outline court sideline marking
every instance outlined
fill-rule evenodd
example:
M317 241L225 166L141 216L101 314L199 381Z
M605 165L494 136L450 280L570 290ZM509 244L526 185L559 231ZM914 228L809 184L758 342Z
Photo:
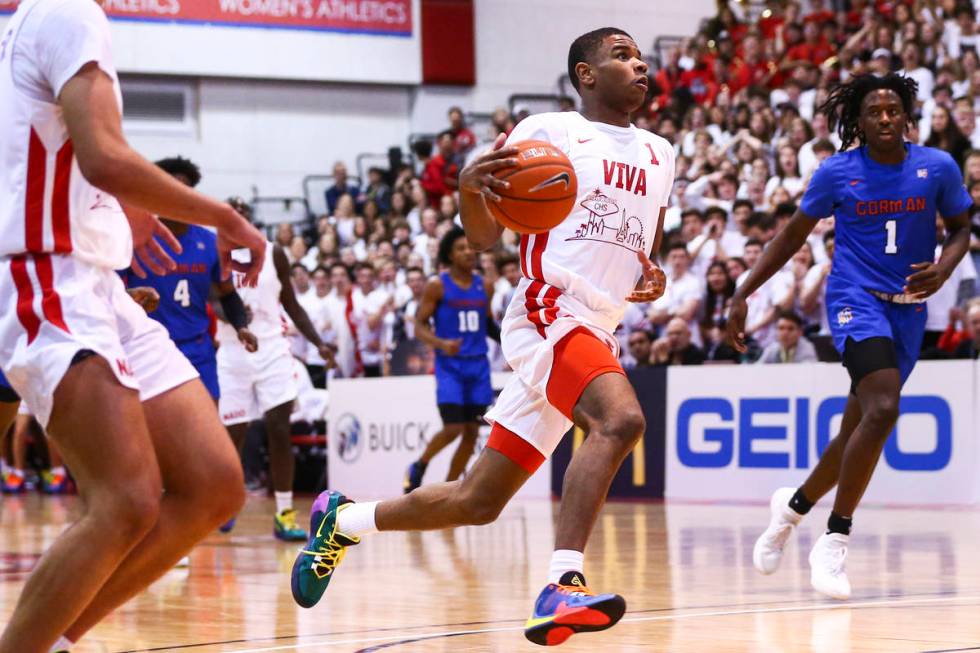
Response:
M676 615L664 615L629 617L622 619L620 623L635 623L757 614L782 613L882 607L956 602L979 600L980 596L956 596L950 597L915 599L891 599L883 601L868 601L852 603L815 603L807 605L769 608L760 608L689 613ZM367 644L397 640L386 646L379 646L363 649L357 653L366 653L399 644L405 644L424 640L479 634L522 631L524 626L508 626L503 627L415 634L405 633L406 641L397 641L401 636L393 634L386 636L289 644L271 647L239 649L234 653L270 653L276 651L290 651L328 645Z

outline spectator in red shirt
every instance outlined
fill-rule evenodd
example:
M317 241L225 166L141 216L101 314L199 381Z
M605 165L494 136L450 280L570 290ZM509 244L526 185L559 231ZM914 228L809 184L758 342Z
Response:
M461 108L454 106L448 110L448 116L450 123L449 131L451 132L454 139L454 147L455 153L463 156L476 145L477 139L471 130L466 126L464 114Z
M816 22L807 22L803 29L804 41L788 50L785 57L787 61L807 61L818 66L832 56L834 52L832 47L823 38L820 32L820 24Z
M820 25L828 21L832 22L836 20L834 13L826 8L823 0L810 0L810 10L803 18L804 24L814 23Z
M764 39L768 41L775 40L780 27L785 24L785 19L783 10L779 0L768 0L766 6L762 13L758 22L759 29Z
M446 130L439 134L436 141L437 152L425 165L421 178L421 183L427 194L430 205L438 206L439 202L443 196L448 194L457 187L457 180L459 168L456 158L455 149L455 139L452 131Z
M729 78L732 91L736 92L748 86L767 86L772 68L770 63L763 57L761 45L758 38L754 36L747 36L743 42L744 57L735 59L729 70Z

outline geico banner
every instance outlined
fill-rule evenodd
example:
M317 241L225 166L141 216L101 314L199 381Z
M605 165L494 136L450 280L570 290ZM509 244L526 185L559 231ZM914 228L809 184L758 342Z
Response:
M443 427L435 401L435 378L429 375L367 379L332 380L330 384L329 427L328 483L331 488L341 491L358 500L392 497L402 493L404 476L408 465L419 457L432 437ZM551 463L547 460L518 494L526 498L550 498ZM430 462L423 482L428 484L445 480L450 461L459 441L451 444ZM489 434L489 428L483 426L471 464L482 449ZM507 375L493 374L494 391L500 391Z
M112 21L114 60L121 73L133 73L375 83L414 84L421 82L420 35L416 28L421 0L105 0L104 9ZM0 0L0 31L19 4L19 0Z
M847 373L839 364L813 364L718 367L671 367L667 387L667 452L666 497L705 500L766 500L777 486L799 486L839 428L850 383ZM903 390L898 424L887 442L865 499L870 502L927 505L973 503L980 499L978 452L974 430L975 368L973 361L932 361L919 363Z

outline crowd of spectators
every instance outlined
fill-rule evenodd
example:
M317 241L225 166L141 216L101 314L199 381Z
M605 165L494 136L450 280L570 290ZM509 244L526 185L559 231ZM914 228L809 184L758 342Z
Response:
M750 297L747 324L750 350L740 355L724 343L725 316L732 295L767 244L792 216L814 170L841 145L819 108L834 85L860 73L899 72L918 81L918 102L907 140L949 151L963 169L964 181L974 200L971 252L942 290L929 300L925 357L976 356L980 335L980 305L973 303L980 253L980 69L977 6L962 0L806 0L770 0L765 4L720 1L717 14L664 56L662 67L651 69L650 100L633 122L667 138L677 150L676 175L661 259L670 281L664 297L650 305L630 305L619 333L624 366L718 363L780 363L835 359L822 298L834 251L834 219L823 219L789 265ZM339 375L391 373L393 359L415 361L410 370L426 370L425 358L392 355L402 343L414 341L412 319L426 277L438 271L435 255L439 237L449 229L457 213L456 177L468 156L499 133L508 133L527 112L494 111L490 132L477 135L466 124L462 110L452 108L445 132L414 147L415 164L393 170L371 169L362 186L352 182L343 163L336 163L326 196L329 212L301 234L292 225L281 225L276 236L294 264L293 278L302 301L338 349ZM513 234L507 235L496 251L480 255L480 269L495 285L494 313L500 317L519 277ZM493 354L495 367L505 367L497 349ZM323 364L307 353L307 362Z

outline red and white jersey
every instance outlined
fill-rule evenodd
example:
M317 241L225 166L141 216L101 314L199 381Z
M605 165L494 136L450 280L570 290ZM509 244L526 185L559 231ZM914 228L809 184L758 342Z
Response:
M69 254L95 266L120 269L129 265L132 254L131 231L117 200L91 185L81 174L57 99L63 87L85 65L94 61L113 81L121 108L121 96L112 58L108 19L94 0L23 0L0 38L0 258L29 252Z
M274 262L274 243L267 242L265 259L255 287L244 286L244 273L233 271L232 278L237 292L245 305L251 313L251 320L248 327L260 342L260 350L263 342L272 339L285 339L286 326L280 302L282 287ZM232 348L239 347L244 353L244 348L239 342L233 327L221 321L219 329L219 340L223 347L229 344ZM244 248L232 251L232 260L242 263L250 263L251 253Z
M555 320L560 308L611 334L624 316L627 295L634 289L642 273L637 251L651 253L661 208L667 207L674 177L674 150L666 139L633 126L625 128L588 120L576 112L534 114L518 124L508 138L508 144L530 139L549 141L569 157L578 179L578 198L568 218L545 234L521 236L520 251L522 278L508 311L511 315L526 313L543 334L543 328Z

